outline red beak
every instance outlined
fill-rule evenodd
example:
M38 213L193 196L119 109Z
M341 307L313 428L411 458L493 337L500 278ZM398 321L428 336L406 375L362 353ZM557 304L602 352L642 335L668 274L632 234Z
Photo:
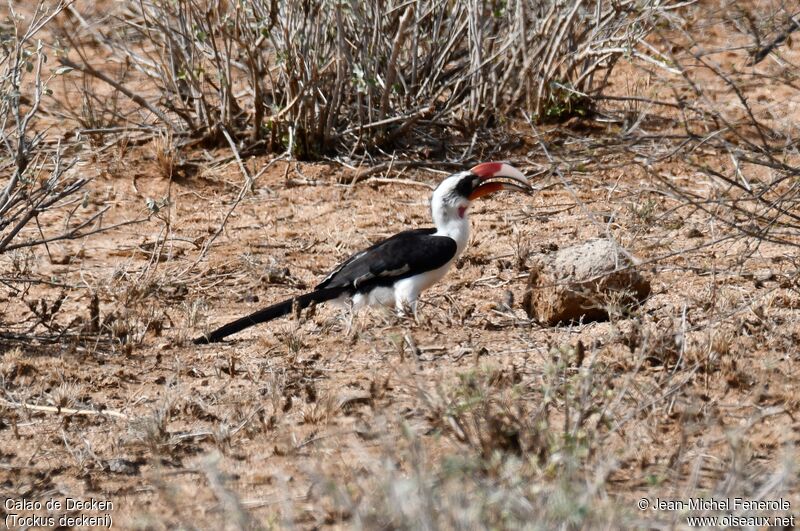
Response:
M532 189L524 175L518 170L508 164L496 162L488 162L477 165L470 170L473 174L488 182L482 184L473 190L468 199L472 201L480 197L502 190L508 190L526 193L530 193ZM506 178L516 182L498 181L489 181L489 179Z

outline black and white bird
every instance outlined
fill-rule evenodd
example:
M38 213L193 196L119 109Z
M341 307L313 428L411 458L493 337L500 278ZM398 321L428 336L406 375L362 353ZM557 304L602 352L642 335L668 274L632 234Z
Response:
M291 313L294 308L305 308L312 304L327 301L350 303L355 310L367 305L393 305L401 315L410 309L416 317L416 306L419 295L443 277L468 245L470 226L468 210L473 200L501 190L508 190L529 193L532 189L524 175L517 169L505 163L487 162L450 176L443 180L432 194L431 211L435 227L403 231L351 256L337 267L310 292L283 301L229 323L194 340L195 345L216 342L247 328Z

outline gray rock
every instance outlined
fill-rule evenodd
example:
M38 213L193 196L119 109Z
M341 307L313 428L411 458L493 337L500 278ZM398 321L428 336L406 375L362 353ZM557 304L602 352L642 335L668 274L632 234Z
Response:
M609 310L624 313L642 302L650 293L650 282L636 270L634 261L629 253L610 240L599 239L568 247L540 258L532 265L523 305L529 317L543 324L551 325L573 321L592 321L609 319Z

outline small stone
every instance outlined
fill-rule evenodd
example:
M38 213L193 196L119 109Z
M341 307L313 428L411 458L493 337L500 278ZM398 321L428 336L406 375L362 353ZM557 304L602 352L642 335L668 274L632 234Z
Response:
M107 460L105 464L109 472L117 474L128 475L137 475L140 466L139 463L123 458L113 458Z
M696 227L692 227L686 231L686 237L689 238L699 238L703 237L703 233L698 229Z

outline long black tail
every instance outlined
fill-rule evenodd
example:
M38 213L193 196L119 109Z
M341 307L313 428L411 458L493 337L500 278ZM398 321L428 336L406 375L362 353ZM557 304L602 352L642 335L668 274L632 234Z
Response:
M291 313L295 304L300 309L306 308L313 303L323 302L336 298L342 294L343 290L337 288L329 289L318 290L285 300L233 321L211 332L193 340L193 344L204 344L218 342L226 337L258 324L272 320Z

